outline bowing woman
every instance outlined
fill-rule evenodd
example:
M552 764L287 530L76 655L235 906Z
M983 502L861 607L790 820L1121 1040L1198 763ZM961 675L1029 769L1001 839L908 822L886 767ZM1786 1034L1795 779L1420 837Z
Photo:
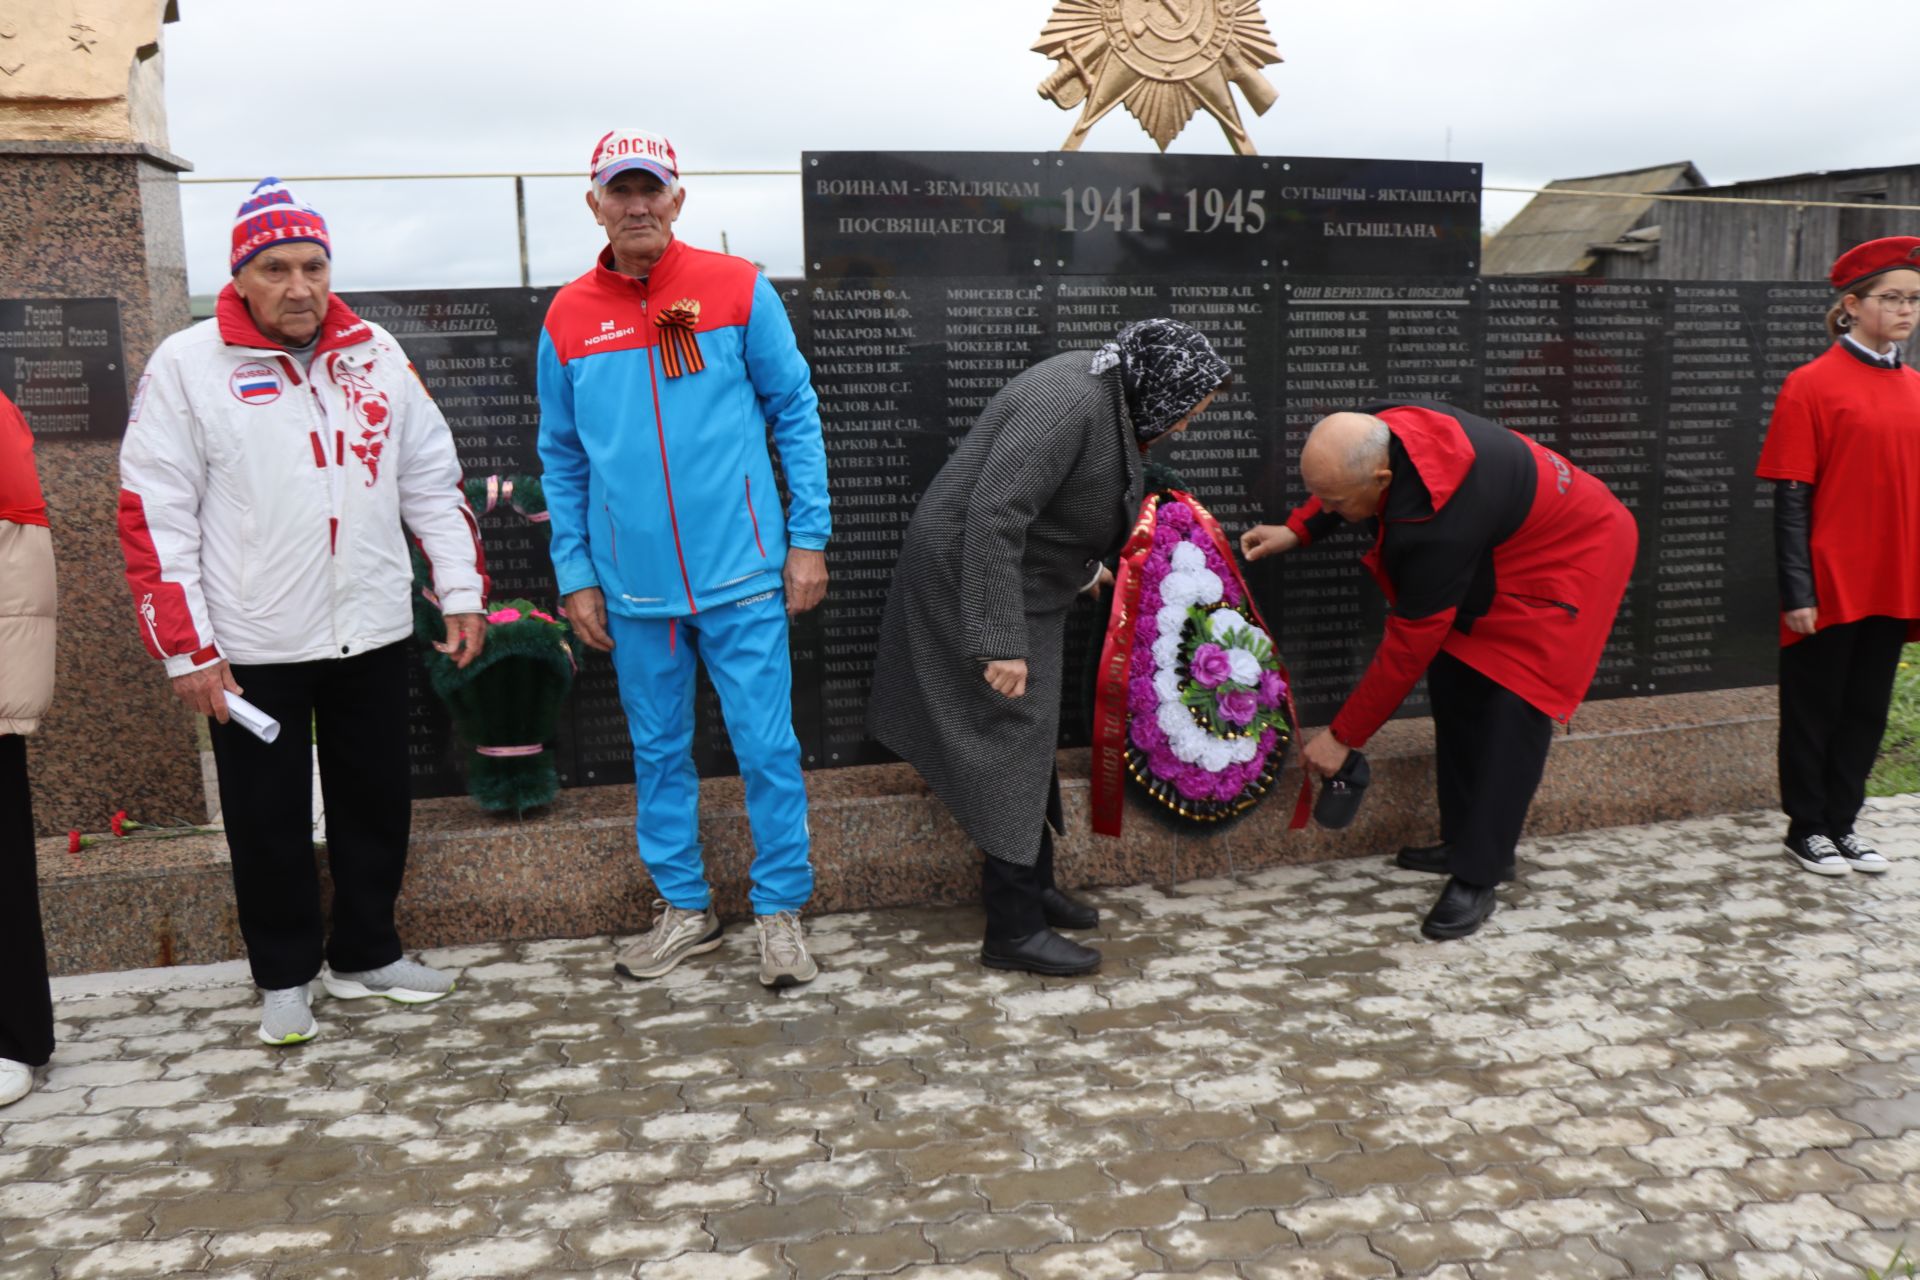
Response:
M1063 831L1056 761L1065 619L1078 593L1097 593L1111 578L1101 562L1123 546L1143 497L1143 452L1183 429L1231 379L1230 367L1197 331L1173 320L1154 319L1130 325L1098 350L1062 353L1027 369L999 391L925 493L908 530L884 614L867 722L869 734L913 765L984 853L986 933L981 960L990 967L1056 975L1083 974L1099 966L1100 953L1053 932L1057 928L1093 928L1098 912L1058 890L1053 873L1054 838Z
M1788 854L1807 871L1827 876L1885 872L1888 860L1853 829L1885 727L1899 655L1920 617L1920 375L1901 360L1899 344L1911 335L1920 317L1920 237L1892 237L1861 244L1836 260L1829 279L1839 295L1826 316L1832 347L1788 376L1776 400L1757 475L1774 481L1776 553L1781 606L1779 769Z

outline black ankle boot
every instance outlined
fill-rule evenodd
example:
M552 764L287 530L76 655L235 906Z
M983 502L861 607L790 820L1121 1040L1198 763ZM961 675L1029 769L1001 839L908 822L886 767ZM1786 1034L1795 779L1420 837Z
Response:
M1099 913L1097 909L1068 895L1056 887L1048 887L1041 891L1040 898L1046 924L1051 928L1083 930L1096 928L1099 923Z
M1101 963L1101 952L1065 938L1048 928L1025 937L1009 939L988 938L983 945L980 959L987 968L1022 971L1048 976L1070 976L1092 972Z
M1493 912L1496 906L1494 886L1475 886L1454 877L1449 879L1439 898L1421 926L1421 933L1430 940L1445 940L1465 937L1475 932Z
M1412 871L1436 874L1447 874L1450 845L1445 842L1430 845L1401 847L1391 860L1397 867Z

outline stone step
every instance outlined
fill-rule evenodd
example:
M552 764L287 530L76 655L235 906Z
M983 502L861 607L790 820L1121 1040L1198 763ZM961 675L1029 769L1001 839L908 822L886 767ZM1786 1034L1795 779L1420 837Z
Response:
M523 819L492 817L462 798L418 802L399 920L408 947L635 932L649 919L652 888L635 854L631 786L565 790L551 810ZM1590 703L1556 739L1527 827L1534 836L1774 806L1776 691L1760 688ZM1330 858L1390 854L1398 845L1436 840L1431 721L1411 719L1390 723L1367 747L1374 778L1356 823L1343 832L1286 829L1301 776L1290 767L1273 796L1246 818L1216 830L1174 829L1130 794L1122 839L1094 837L1088 827L1088 751L1068 750L1059 757L1069 836L1058 845L1058 876L1068 886L1181 881ZM243 954L223 836L98 844L69 856L64 837L39 842L42 910L53 972L66 974L227 960ZM896 764L815 772L808 777L817 890L809 909L821 912L948 904L976 909L980 858L951 817L908 766ZM703 781L701 826L711 880L722 915L745 917L752 845L738 778Z

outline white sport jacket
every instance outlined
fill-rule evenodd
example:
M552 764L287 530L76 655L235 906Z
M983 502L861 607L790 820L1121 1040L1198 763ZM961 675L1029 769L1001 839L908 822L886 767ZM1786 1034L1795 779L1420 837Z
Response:
M226 286L215 317L163 341L138 384L121 453L120 536L144 642L174 677L226 659L243 664L298 662L353 655L397 641L411 632L411 567L404 525L418 538L433 568L435 590L444 613L478 612L489 589L477 526L460 489L460 467L448 426L393 337L333 298L308 370L259 332L234 288Z

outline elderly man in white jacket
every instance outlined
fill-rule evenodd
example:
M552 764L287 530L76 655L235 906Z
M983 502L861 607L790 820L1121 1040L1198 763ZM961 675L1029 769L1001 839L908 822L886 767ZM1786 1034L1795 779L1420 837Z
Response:
M219 296L216 317L163 341L140 378L121 455L120 535L142 635L188 707L209 716L242 933L265 1006L259 1037L269 1044L297 1044L317 1035L309 987L316 974L335 998L378 996L411 1004L439 999L453 989L450 977L404 957L393 918L410 832L406 641L412 629L408 529L428 555L447 632L441 648L464 667L484 644L485 562L448 427L393 337L330 296L330 239L323 219L269 178L242 205L233 230L232 281ZM309 722L313 725L328 819L328 855L334 891L330 931L323 919L310 826ZM227 694L240 694L282 725L271 745L228 720Z

